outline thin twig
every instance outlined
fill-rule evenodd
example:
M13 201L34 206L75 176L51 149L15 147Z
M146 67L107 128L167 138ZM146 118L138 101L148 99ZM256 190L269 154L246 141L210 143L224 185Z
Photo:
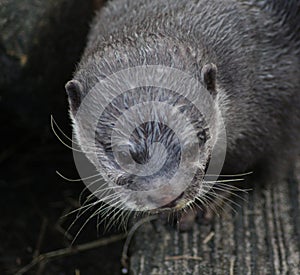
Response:
M91 242L76 246L69 247L62 249L57 250L42 254L37 257L33 259L33 261L21 269L15 274L17 275L21 275L25 273L33 267L39 263L46 260L51 260L58 257L62 257L93 249L113 243L119 241L123 239L128 235L125 234L118 234L120 235L115 235L108 238L101 239Z
M234 275L234 271L235 257L232 257L230 260L230 270L229 274L232 275Z
M147 222L149 222L158 218L158 216L153 216L151 217L147 217L138 221L130 230L128 233L125 243L123 247L121 262L121 263L124 268L128 269L128 262L127 264L128 258L128 252L130 243L133 236L137 229L142 225Z
M40 253L41 246L44 239L45 234L48 222L46 218L44 218L42 224L38 239L34 254L33 253L33 258L39 257L38 256Z
M215 233L214 232L210 232L205 238L203 241L203 244L207 244L214 236Z
M176 256L166 256L165 259L167 261L185 260L195 260L199 261L204 260L200 257L195 256L183 255L178 255Z

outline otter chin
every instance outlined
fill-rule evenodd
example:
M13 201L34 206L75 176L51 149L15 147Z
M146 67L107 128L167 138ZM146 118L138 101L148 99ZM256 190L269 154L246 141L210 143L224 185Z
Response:
M66 85L74 132L73 141L87 157L104 179L104 184L88 187L98 199L120 209L150 212L178 211L197 203L207 206L217 201L219 191L231 194L235 187L232 182L218 180L219 174L230 175L260 171L275 182L280 181L294 161L299 151L300 127L300 68L299 64L300 46L299 13L286 11L298 1L293 1L287 6L283 0L273 1L269 0L255 1L208 1L111 0L95 16L84 52L72 79ZM82 163L78 163L77 167L80 171Z

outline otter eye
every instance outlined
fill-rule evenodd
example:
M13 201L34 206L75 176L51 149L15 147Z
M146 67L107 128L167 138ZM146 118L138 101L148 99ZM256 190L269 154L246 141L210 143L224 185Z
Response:
M122 151L117 154L123 159L127 159L131 156L130 155L129 153L125 151Z
M114 152L115 158L117 162L121 165L125 165L131 163L132 159L132 157L129 151L121 150L117 150L115 151Z

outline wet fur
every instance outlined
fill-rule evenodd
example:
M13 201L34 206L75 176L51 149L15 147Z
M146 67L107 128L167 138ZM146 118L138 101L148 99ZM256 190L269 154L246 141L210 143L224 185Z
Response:
M273 0L257 1L235 1L231 0L217 1L198 1L122 0L113 0L97 13L93 22L86 49L74 75L74 79L78 80L81 86L77 91L80 96L70 97L71 115L73 119L79 102L97 81L119 70L138 65L164 65L186 71L201 81L201 70L208 63L214 63L218 69L216 87L217 92L215 100L225 119L227 138L227 153L223 173L240 173L260 167L276 177L283 174L284 168L288 168L299 151L300 107L300 31L299 27L300 17L300 1L277 1ZM80 140L80 133L76 134Z

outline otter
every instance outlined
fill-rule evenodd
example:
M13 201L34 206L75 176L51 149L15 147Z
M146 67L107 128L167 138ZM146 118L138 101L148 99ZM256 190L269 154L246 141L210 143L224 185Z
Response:
M213 182L218 179L204 180L214 152L221 142L226 142L224 161L220 162L219 174L234 174L260 170L278 180L292 164L299 151L300 125L300 25L300 2L279 0L248 1L228 0L223 1L185 0L171 1L149 0L111 0L97 13L91 27L86 47L72 79L66 85L74 131L74 141L102 175L111 190L118 190L110 198L115 198L113 206L144 211L177 211L187 208L196 201L204 202ZM159 74L159 66L182 72L185 76L179 80L177 76L171 80L173 89L157 85L173 75L161 73L156 86L144 80L136 86L133 74L142 72L146 79L150 68ZM111 81L110 88L101 84L112 79L111 75L133 68L122 83L115 80ZM130 196L130 192L146 192L156 190L155 194L140 197ZM190 76L200 84L186 84L185 79ZM173 181L181 161L185 162L178 177ZM194 103L201 96L200 109ZM78 115L80 109L89 118ZM97 123L91 124L90 119L95 119ZM188 123L180 116L188 117ZM215 159L223 158L216 153ZM117 87L121 87L122 92L117 92ZM191 175L189 182L184 180ZM89 96L96 89L96 94Z

